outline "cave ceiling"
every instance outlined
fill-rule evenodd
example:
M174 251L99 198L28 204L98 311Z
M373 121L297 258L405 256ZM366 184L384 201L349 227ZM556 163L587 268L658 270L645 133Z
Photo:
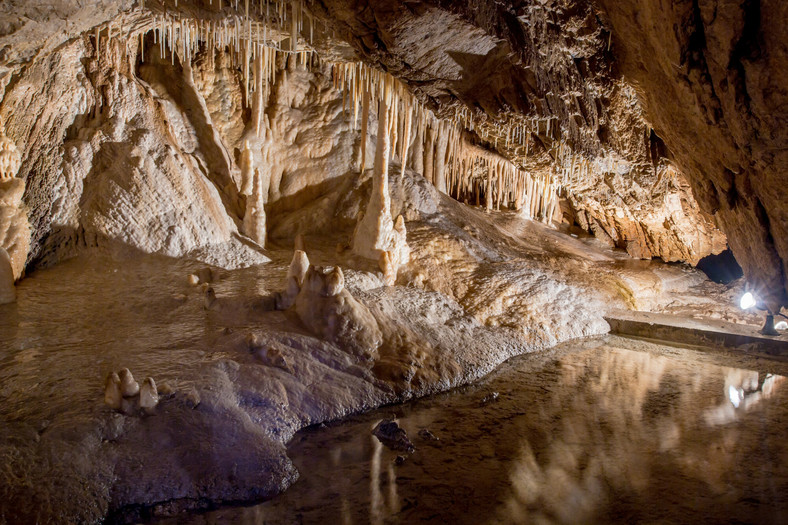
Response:
M527 172L548 173L556 181L571 222L637 257L691 262L730 246L751 284L774 310L785 304L788 263L788 210L785 185L788 92L783 78L788 52L783 21L788 19L788 7L777 1L720 2L716 1L607 0L451 1L320 0L303 3L310 23L301 27L300 38L325 61L359 61L398 78L417 99L439 117L462 125L467 142L500 156ZM65 0L54 3L10 0L0 8L0 97L9 135L20 143L35 142L11 114L23 105L15 90L26 73L70 41L88 36L98 27L132 39L152 28L158 15L217 21L243 21L245 2L146 0L143 7L127 0L90 4ZM28 183L26 201L33 210L34 244L48 235L41 204ZM24 168L22 178L42 177L46 167ZM251 2L250 18L262 21L262 8Z

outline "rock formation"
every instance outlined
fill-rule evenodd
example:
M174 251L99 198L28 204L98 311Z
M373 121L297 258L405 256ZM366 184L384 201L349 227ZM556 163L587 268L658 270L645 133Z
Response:
M400 266L407 264L409 257L403 216L398 216L396 226L391 216L391 201L388 182L388 171L390 151L390 131L389 116L390 108L382 102L393 98L391 83L384 83L383 96L377 112L378 120L377 141L372 179L372 191L369 202L355 229L352 248L357 255L379 262L381 268L387 276L386 282L392 284Z
M623 1L595 0L603 15L603 23L609 24L613 46L621 72L639 84L649 118L692 183L693 193L706 213L714 214L748 280L774 311L788 303L788 189L784 167L788 158L784 146L788 138L785 80L788 53L784 45L788 7L779 1L726 3L716 2L679 2L665 9L659 2L650 0Z
M140 389L139 383L134 380L133 376L128 368L124 368L119 373L120 387L123 397L131 397L135 396L139 393Z
M15 177L20 166L20 157L15 144L4 134L2 124L0 121L0 248L4 249L10 259L14 280L18 280L23 274L30 246L30 228L25 207L22 202L25 186L24 181Z
M778 2L559 0L272 0L268 1L133 0L29 2L6 0L0 8L0 258L0 304L19 299L0 314L0 342L4 351L0 435L0 517L16 523L145 520L148 507L171 513L188 506L266 498L284 490L298 476L284 446L299 428L375 407L473 382L510 357L609 331L603 315L610 307L688 312L751 324L753 315L726 307L746 287L774 312L787 303L788 215L785 180L788 91L784 88L786 7ZM185 388L172 398L149 377L139 385L128 369L108 374L104 387L105 407L50 399L63 385L62 365L78 399L97 398L100 379L83 372L118 362L133 363L135 370L163 370L160 378ZM748 281L716 286L689 266L730 246ZM184 438L164 452L149 443L170 441ZM688 264L632 262L632 257ZM33 278L14 288L25 272Z
M121 410L123 395L121 389L121 381L117 372L112 372L106 377L105 384L104 402L111 408L117 410Z
M305 252L300 249L296 249L286 275L284 286L284 291L278 294L276 298L276 307L281 310L285 310L291 307L295 302L297 296L303 285L306 274L310 266L308 258Z
M324 339L338 344L347 351L364 359L374 359L378 354L378 348L382 342L382 335L376 320L371 314L366 306L356 300L344 287L344 276L340 267L329 268L317 267L310 265L295 301L294 309L302 323L312 332Z
M139 395L139 404L142 409L149 412L155 408L159 402L159 396L155 381L152 377L147 377L140 388Z

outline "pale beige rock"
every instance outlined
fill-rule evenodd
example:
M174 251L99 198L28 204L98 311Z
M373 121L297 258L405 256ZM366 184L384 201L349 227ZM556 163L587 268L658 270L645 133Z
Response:
M310 264L306 253L302 250L296 249L288 269L285 281L284 291L276 295L276 308L280 310L286 310L292 306L302 286Z
M295 311L303 324L317 336L336 344L345 351L365 359L374 359L378 354L378 348L382 342L382 335L377 323L367 307L359 302L345 289L339 287L341 270L310 266L305 277L304 283L295 301ZM336 294L331 294L339 288Z
M360 217L354 233L352 246L353 252L360 256L377 261L382 264L383 258L387 257L386 268L381 267L388 276L387 282L394 282L398 268L408 262L410 253L407 245L404 219L400 214L395 225L391 217L391 201L388 182L389 135L386 128L389 109L380 104L378 115L377 143L372 178L372 192L366 210Z
M4 248L9 256L15 281L19 279L23 273L30 246L30 228L27 215L22 200L25 188L25 182L15 178L21 163L19 154L13 141L5 135L1 120L0 123L0 248Z
M139 406L146 411L151 411L156 407L159 402L159 396L155 381L150 377L146 377L140 388L139 395Z
M135 381L132 374L128 368L124 368L119 373L120 387L123 397L132 397L139 394L140 388L139 383Z
M390 251L381 252L378 264L383 274L384 281L387 286L392 286L395 284L397 276L397 269L392 261L393 257Z
M105 386L104 401L109 407L116 410L120 410L123 397L121 389L121 381L117 372L111 372L107 377L105 381Z
M19 170L21 160L15 144L12 140L7 137L4 133L2 123L0 123L0 182L14 178Z
M322 294L327 297L332 297L337 295L344 289L345 283L344 273L340 267L336 266L333 270L328 273L325 278L325 286Z
M288 269L287 278L294 277L300 286L303 282L308 269L310 265L307 254L301 249L296 249L294 252L293 258Z

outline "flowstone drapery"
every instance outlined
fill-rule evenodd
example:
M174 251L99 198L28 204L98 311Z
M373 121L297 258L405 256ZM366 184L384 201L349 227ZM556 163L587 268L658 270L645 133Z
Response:
M15 177L20 165L20 158L16 146L12 140L6 136L0 122L0 304L14 301L13 283L22 276L30 245L30 226L22 201L25 185L24 181Z

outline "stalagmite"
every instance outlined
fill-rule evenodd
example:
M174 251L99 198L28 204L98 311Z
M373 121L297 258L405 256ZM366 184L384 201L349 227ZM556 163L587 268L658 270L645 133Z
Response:
M388 286L393 286L396 282L398 271L393 262L395 258L391 251L382 251L380 255L378 263L383 275L384 283Z
M117 372L111 372L107 377L105 381L105 385L104 402L111 408L117 410L121 410L123 397L121 389L121 381Z
M303 250L296 248L293 257L289 266L285 281L285 290L276 295L276 308L279 310L285 310L289 308L293 305L298 294L304 284L304 280L308 269L310 265L307 255Z
M408 260L400 260L400 254L404 253L403 246L407 244L404 232L404 222L400 232L395 228L390 213L390 198L388 186L388 165L390 145L389 124L389 107L382 102L379 102L377 140L372 179L373 188L370 200L363 216L359 221L354 232L352 251L360 256L376 261L380 260L381 252L391 251L397 257L392 263L397 268ZM383 100L391 101L391 82L386 82Z
M150 412L156 407L159 402L159 394L155 382L152 377L147 377L143 382L139 394L139 402L140 408Z
M345 283L344 273L340 267L337 266L329 272L325 278L325 285L323 293L324 296L329 297L336 296L344 289Z
M304 279L304 283L296 299L294 310L303 324L314 334L365 360L377 358L378 349L382 342L382 335L377 323L368 308L354 298L344 286L344 275L339 267L330 268L316 267L312 265L308 269Z
M310 264L307 255L304 251L298 249L295 250L293 258L288 269L287 278L294 277L299 286L303 284L303 281Z
M240 190L241 194L249 196L254 193L254 171L255 169L252 150L248 139L244 141L244 146L242 151L240 160L241 178L241 186Z
M139 392L139 383L134 380L133 376L128 368L124 368L119 373L121 393L122 393L123 397L131 397L137 395Z
M260 246L265 247L267 235L266 224L265 201L262 185L262 176L259 170L255 168L253 178L253 192L247 199L246 209L243 222L243 233Z

